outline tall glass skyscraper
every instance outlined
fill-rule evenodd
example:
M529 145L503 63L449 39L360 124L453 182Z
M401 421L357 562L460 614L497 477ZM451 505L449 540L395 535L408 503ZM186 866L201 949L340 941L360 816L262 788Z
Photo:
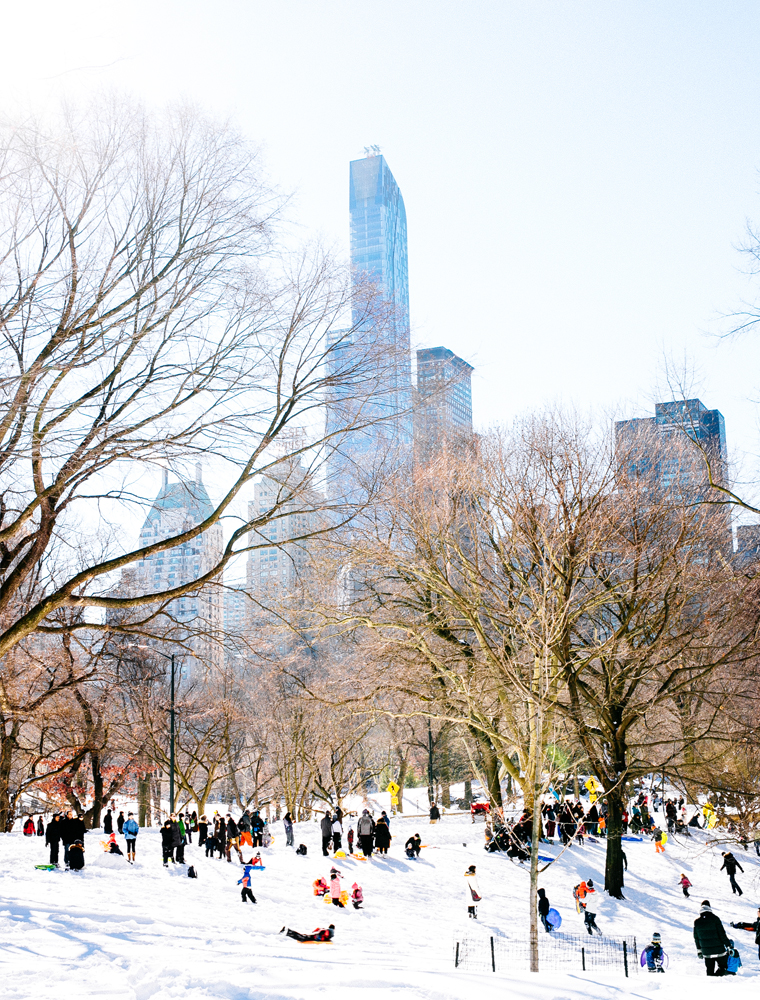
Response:
M350 220L350 255L353 277L352 337L338 330L332 336L330 364L334 373L352 371L352 360L369 357L368 343L376 359L363 379L346 378L346 386L334 385L328 404L328 430L339 425L357 404L357 382L363 382L369 397L361 404L358 423L375 423L344 435L335 458L330 464L331 494L354 492L349 481L357 472L368 472L367 461L394 469L411 457L412 437L411 398L411 362L407 236L407 223L403 196L383 156L374 150L367 157L350 162L349 200Z

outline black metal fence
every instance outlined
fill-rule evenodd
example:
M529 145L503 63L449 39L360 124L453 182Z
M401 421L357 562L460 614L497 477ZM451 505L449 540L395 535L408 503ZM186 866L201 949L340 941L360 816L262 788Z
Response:
M617 969L626 976L639 972L639 959L635 937L619 939L595 936L571 935L555 931L548 934L541 929L539 939L539 970L558 971L569 968L584 971ZM530 969L530 946L527 934L518 938L502 934L493 935L473 931L456 937L454 943L454 965L474 971L506 972L517 968Z

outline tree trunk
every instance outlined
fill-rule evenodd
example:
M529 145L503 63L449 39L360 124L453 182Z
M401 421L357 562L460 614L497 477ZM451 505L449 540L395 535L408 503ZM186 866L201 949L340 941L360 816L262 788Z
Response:
M400 762L399 772L395 782L399 785L399 790L397 794L397 810L399 814L403 814L403 799L405 783L408 771L409 762L407 756L402 756Z
M605 875L605 890L609 895L619 899L624 899L623 893L624 881L624 870L622 852L622 836L623 828L622 815L624 806L623 797L624 793L622 784L618 783L612 792L606 793L608 807L606 860Z
M103 778L101 766L101 758L99 752L90 750L90 755L91 769L93 784L93 800L91 808L85 814L85 822L89 821L89 829L96 829L100 827L100 818L103 805Z
M161 802L161 777L157 774L153 780L153 796L154 810L159 826L162 826L163 816L163 812Z
M537 892L538 872L538 857L541 832L540 790L537 779L533 782L533 793L534 803L532 817L532 830L530 860L530 893L529 897L530 915L530 972L539 972L538 930Z
M446 739L442 748L441 757L440 777L442 792L442 803L445 808L451 808L450 781L450 756L449 752L448 739Z
M472 783L471 779L466 779L464 783L464 797L466 804L467 809L471 808L472 800Z
M12 799L9 786L13 760L13 753L15 748L20 727L19 723L13 722L8 733L3 726L3 730L0 745L0 832L11 832L15 819L15 804Z

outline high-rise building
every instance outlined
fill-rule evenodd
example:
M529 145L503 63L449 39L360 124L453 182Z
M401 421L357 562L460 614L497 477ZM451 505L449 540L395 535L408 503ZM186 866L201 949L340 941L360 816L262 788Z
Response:
M350 214L350 257L353 276L352 332L335 331L328 340L332 373L346 372L345 382L334 386L328 404L328 429L345 426L346 420L366 425L343 435L330 471L332 493L351 492L358 468L390 457L393 466L409 459L412 441L411 398L411 362L406 211L401 192L383 156L373 146L366 157L350 162L349 204ZM371 286L372 307L367 308L367 285ZM360 400L363 391L369 398Z
M266 604L270 600L274 603L297 594L302 577L308 566L313 550L313 543L308 536L315 531L323 518L321 496L308 486L301 487L307 476L304 467L295 461L275 469L254 486L254 500L249 502L248 515L250 521L274 511L276 515L260 528L250 533L250 543L256 546L268 541L273 544L250 549L247 564L247 591ZM292 494L292 498L283 502L283 492Z
M165 551L152 554L136 563L125 583L143 593L159 593L195 580L207 573L218 563L223 551L222 527L217 523L192 540ZM157 622L158 628L165 627L169 638L181 641L192 649L196 659L206 665L220 666L223 662L222 636L223 606L221 587L213 583L172 601L166 609L166 625ZM172 537L202 522L212 513L214 508L201 478L200 466L197 466L195 481L183 480L171 483L165 471L163 485L144 522L139 540L141 546Z
M419 461L428 461L445 448L452 448L471 443L473 438L471 376L473 367L444 346L417 350L417 383L418 397L415 416L415 450Z
M702 491L708 487L707 461L715 484L725 484L727 480L727 453L724 418L719 410L709 410L697 399L656 403L654 417L629 419L615 423L616 450L622 466L629 478L649 481L660 488L687 492Z

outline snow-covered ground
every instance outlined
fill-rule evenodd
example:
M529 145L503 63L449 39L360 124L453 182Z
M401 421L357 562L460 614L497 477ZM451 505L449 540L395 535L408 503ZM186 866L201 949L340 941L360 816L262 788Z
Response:
M48 858L41 838L25 838L17 832L0 836L0 925L2 936L0 998L119 998L123 1000L250 1000L316 1000L450 998L564 1000L659 996L668 1000L756 996L760 969L752 933L734 931L744 965L738 977L708 980L695 952L690 928L705 896L723 921L754 919L760 899L760 860L753 852L735 851L746 873L737 877L746 895L732 896L718 849L705 849L702 834L690 842L668 843L666 856L656 856L652 842L626 843L629 866L625 901L595 899L598 925L610 936L635 935L640 948L659 930L671 961L667 975L653 976L642 970L626 980L621 972L477 972L453 968L453 943L458 932L527 938L528 871L503 857L483 851L483 825L452 814L433 827L423 818L392 818L393 843L387 860L340 860L346 888L356 879L365 891L365 910L338 910L312 895L313 879L329 875L330 860L321 856L319 830L315 822L296 826L296 842L309 846L305 859L286 847L280 824L273 824L275 843L262 853L267 869L255 875L256 906L241 903L237 884L241 866L207 858L196 843L186 849L186 859L197 868L198 879L188 879L184 867L162 868L159 831L154 828L139 832L136 865L108 866L97 831L86 834L86 869L82 872L34 870ZM570 850L540 878L552 904L563 914L563 932L584 932L572 901L572 886L584 878L603 884L604 842ZM278 933L282 924L304 931L335 922L335 942L304 946ZM463 871L476 863L482 896L477 928L466 918ZM405 859L403 841L418 830L427 846L418 862ZM677 882L684 871L693 883L692 898L686 901Z

